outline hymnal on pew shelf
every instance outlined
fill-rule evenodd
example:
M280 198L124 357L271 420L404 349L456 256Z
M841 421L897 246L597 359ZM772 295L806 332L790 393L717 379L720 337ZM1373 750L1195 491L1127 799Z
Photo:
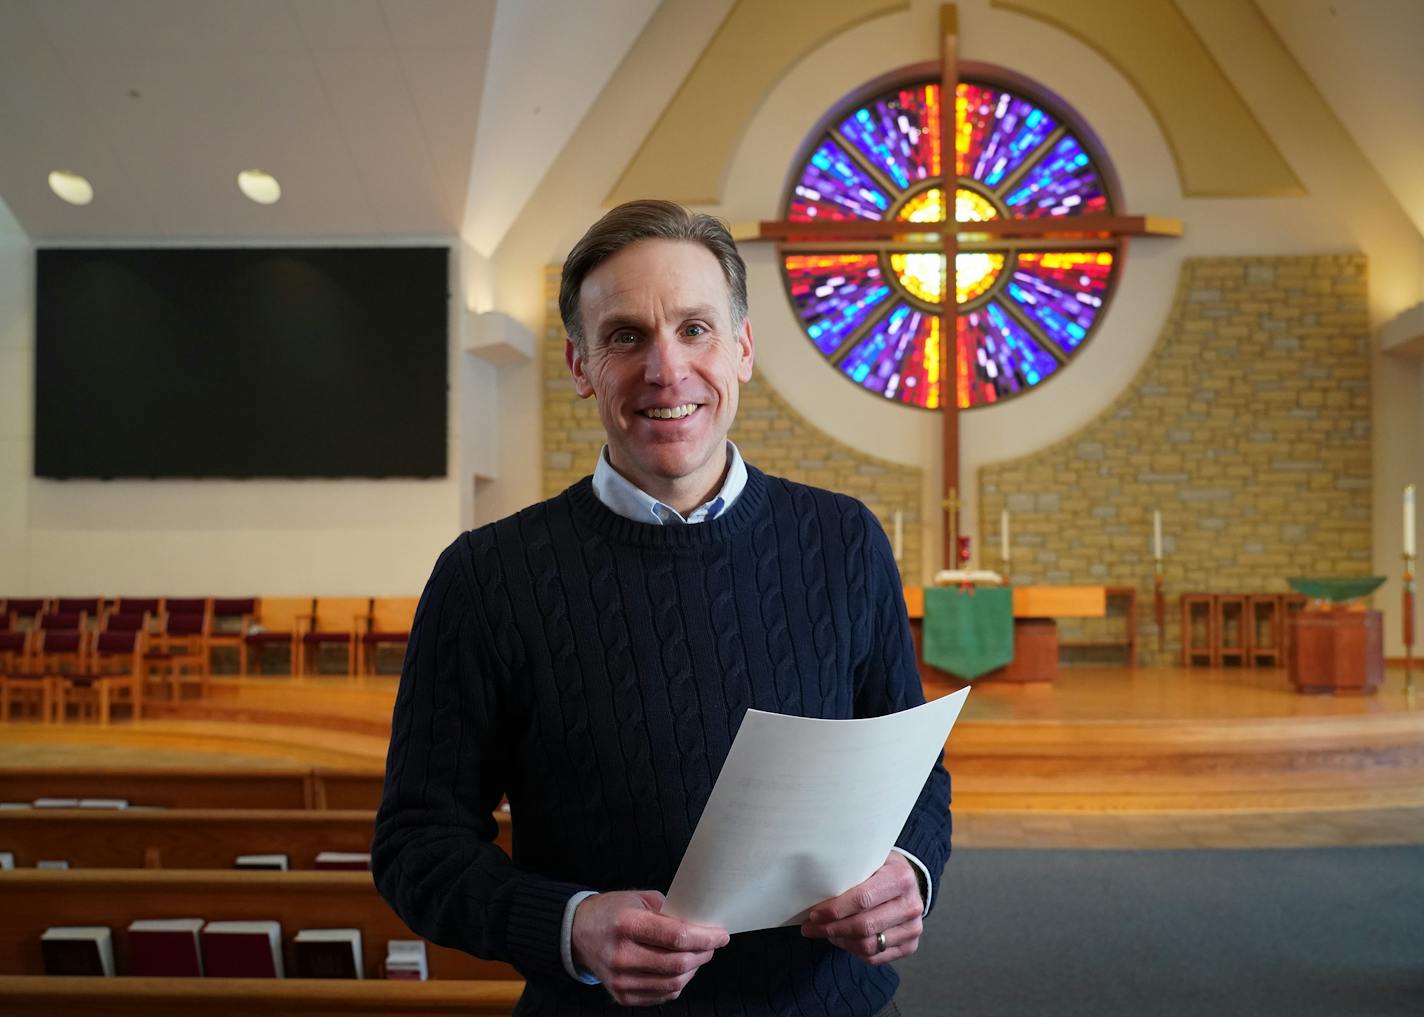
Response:
M89 976L115 976L111 929L107 927L58 927L49 927L41 936L41 945L46 975Z
M287 871L289 867L287 853L268 853L266 854L246 854L237 856L235 863L235 868L249 870L262 870Z
M202 959L205 976L212 977L283 978L284 974L281 947L281 926L279 921L224 921L208 922L201 931Z
M389 980L428 980L428 967L426 945L423 940L389 940L387 944L387 954L385 964L385 977Z
M364 979L361 932L354 928L334 928L330 929L303 929L298 932L293 942L293 957L296 969L296 977L328 979Z
M366 871L370 869L371 855L367 852L351 852L321 851L316 856L314 868L318 870L345 870Z
M202 977L203 971L198 934L206 922L200 918L158 919L135 920L128 925L128 974L136 976Z

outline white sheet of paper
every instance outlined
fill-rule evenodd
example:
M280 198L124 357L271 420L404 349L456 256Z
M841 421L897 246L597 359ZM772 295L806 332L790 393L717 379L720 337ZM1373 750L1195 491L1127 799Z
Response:
M970 689L965 689L909 710L877 718L832 721L748 710L668 893L662 912L688 921L721 926L731 933L800 924L811 907L864 881L885 861L951 731Z

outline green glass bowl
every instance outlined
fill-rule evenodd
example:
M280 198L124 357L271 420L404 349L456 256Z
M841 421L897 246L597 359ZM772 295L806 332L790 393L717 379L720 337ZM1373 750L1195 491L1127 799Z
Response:
M1364 576L1362 577L1288 577L1287 581L1291 588L1299 593L1317 600L1340 604L1361 598L1370 594L1385 582L1386 576Z

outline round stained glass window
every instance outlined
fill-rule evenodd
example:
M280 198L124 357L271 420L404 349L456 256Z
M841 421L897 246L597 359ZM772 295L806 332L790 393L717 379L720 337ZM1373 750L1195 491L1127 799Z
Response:
M1120 242L1111 237L1044 229L1038 237L1031 222L1012 236L966 231L964 223L1112 215L1114 210L1105 162L1062 112L1016 88L968 78L959 83L955 98L953 216L961 224L954 271L955 326L958 360L954 391L961 409L992 403L1026 392L1060 370L1092 334L1110 294L1119 262ZM888 399L927 409L939 408L946 399L944 337L940 334L946 287L945 257L939 240L907 233L870 241L823 239L784 244L781 259L791 300L809 338L823 357L854 383ZM943 166L939 82L921 81L892 88L833 116L797 168L783 215L787 221L945 222L948 201Z

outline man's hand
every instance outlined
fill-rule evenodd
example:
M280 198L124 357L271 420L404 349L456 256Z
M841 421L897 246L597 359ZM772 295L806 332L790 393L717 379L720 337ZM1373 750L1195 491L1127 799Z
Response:
M573 959L577 967L598 977L617 1003L626 1006L656 1005L676 999L699 967L711 958L714 950L729 943L728 933L721 928L687 923L660 913L665 897L657 891L624 891L598 894L581 901L575 912L572 933Z
M899 852L891 852L885 863L866 880L842 894L812 907L801 931L807 938L823 938L874 966L915 954L923 930L922 913L924 909L917 876L912 865ZM880 952L877 933L883 933L886 949Z

